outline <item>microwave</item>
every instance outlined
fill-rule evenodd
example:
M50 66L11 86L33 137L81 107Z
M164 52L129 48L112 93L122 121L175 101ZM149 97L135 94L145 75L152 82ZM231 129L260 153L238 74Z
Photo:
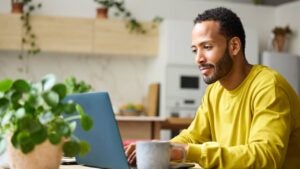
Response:
M206 86L202 78L201 73L196 65L168 65L166 69L166 76L165 87L166 93L165 98L166 107L165 111L167 111L167 116L180 117L194 117L196 111L201 102L202 97L204 93Z

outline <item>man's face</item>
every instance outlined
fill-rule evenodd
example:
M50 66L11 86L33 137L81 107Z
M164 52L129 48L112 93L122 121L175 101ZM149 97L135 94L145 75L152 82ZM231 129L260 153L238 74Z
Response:
M197 23L194 27L192 33L192 49L195 54L195 61L203 75L203 79L205 83L210 84L215 82L225 77L231 70L233 63L233 61L231 57L228 49L228 45L227 41L225 37L219 33L219 23L214 21L203 21L205 22Z

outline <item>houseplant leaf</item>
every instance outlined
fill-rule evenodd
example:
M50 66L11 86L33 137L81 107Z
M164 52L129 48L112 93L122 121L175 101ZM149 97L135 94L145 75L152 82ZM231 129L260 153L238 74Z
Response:
M79 145L80 143L80 151L79 155L82 156L86 155L90 150L90 146L89 146L88 142L84 141L80 141Z
M78 142L74 141L68 141L64 143L63 148L64 156L69 157L73 157L79 153L80 151L80 146Z
M80 122L83 129L83 130L87 131L91 129L93 125L93 121L90 116L87 116L84 110L80 105L76 105L76 109L80 115L81 116L81 120Z
M0 92L5 92L10 89L13 83L14 82L10 79L7 79L0 81Z
M59 96L60 100L61 99L65 97L67 93L67 89L65 85L63 84L57 84L53 86L52 90L56 92Z
M91 129L93 125L93 121L90 116L84 115L81 117L81 122L80 120L81 124L81 125L83 129L83 130L87 131Z
M58 105L59 101L59 96L56 92L50 91L46 92L43 94L43 97L45 101L48 105L52 107L56 107Z
M30 90L30 86L25 80L19 79L20 80L16 80L13 84L13 88L17 91L23 93L29 92Z

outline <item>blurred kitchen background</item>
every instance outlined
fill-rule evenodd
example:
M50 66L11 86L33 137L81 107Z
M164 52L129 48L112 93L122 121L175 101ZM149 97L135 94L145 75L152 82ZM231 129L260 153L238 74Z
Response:
M279 63L279 69L291 79L295 89L299 92L299 71L300 39L299 35L300 25L298 21L300 14L300 1L282 0L262 0L257 2L250 0L143 0L125 0L126 6L138 20L148 22L157 15L163 19L156 33L148 35L132 35L141 37L138 43L148 46L148 41L143 40L143 36L150 36L153 52L143 53L135 53L140 47L133 47L133 51L114 53L132 40L129 35L122 43L113 43L107 44L112 51L96 52L85 50L70 50L62 44L58 50L53 49L49 50L41 48L42 52L34 56L29 56L19 59L20 43L13 46L7 45L6 38L9 22L4 18L11 17L11 0L0 0L0 7L0 48L0 77L25 78L34 81L48 73L54 73L60 81L71 75L92 85L94 91L109 91L115 112L118 112L121 106L128 103L141 104L148 108L150 84L158 83L160 87L158 98L159 108L158 114L162 117L176 116L183 117L193 117L197 107L201 102L201 97L205 88L200 75L194 63L194 57L190 49L192 22L196 15L209 8L223 6L230 8L240 16L246 30L246 55L249 61L254 64L261 63L276 67ZM76 20L82 20L92 22L96 19L96 9L98 5L92 0L35 0L42 3L42 8L34 11L33 15L40 16L49 16L55 18L72 18ZM272 31L276 27L285 28L287 25L292 31L285 45L284 50L278 51L273 44L274 35ZM119 20L110 11L108 20ZM273 65L273 60L277 57L280 59L277 64ZM82 37L73 37L72 41L78 41ZM100 45L95 45L92 50L97 50ZM72 27L68 30L60 30L64 32L73 31ZM32 27L37 31L43 28L37 27ZM113 40L118 41L119 36L115 36ZM45 22L52 22L51 18ZM55 37L64 35L51 35ZM76 25L73 29L78 29ZM295 73L290 73L291 69Z

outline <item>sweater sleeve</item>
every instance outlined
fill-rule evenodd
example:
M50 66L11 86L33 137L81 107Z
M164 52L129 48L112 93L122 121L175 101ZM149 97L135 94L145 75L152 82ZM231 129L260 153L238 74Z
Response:
M182 130L180 134L172 139L171 138L171 142L184 143L197 143L197 144L206 142L211 140L211 135L209 119L208 110L206 104L207 106L207 98L205 95L203 101L202 99L202 103L199 107L197 111L196 115L194 119L190 125L187 129Z
M283 89L279 87L262 88L260 92L256 95L252 105L253 109L253 114L249 138L247 143L242 145L233 145L235 146L222 145L216 141L206 141L210 139L209 134L209 123L205 115L206 113L200 112L206 109L200 108L195 119L188 129L184 131L178 136L171 140L171 141L190 144L189 145L186 159L199 164L205 168L223 168L221 169L237 168L241 169L246 168L268 169L273 168L281 168L282 164L284 160L287 148L291 125L290 104L287 96Z

